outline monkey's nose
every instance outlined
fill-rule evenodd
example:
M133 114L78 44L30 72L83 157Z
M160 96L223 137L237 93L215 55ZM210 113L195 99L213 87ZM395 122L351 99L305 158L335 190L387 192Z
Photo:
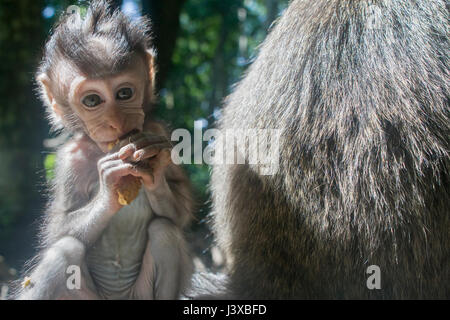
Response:
M124 116L117 111L112 111L108 116L107 121L109 128L117 133L117 136L120 136L126 133L127 133L126 122L125 116Z
M125 127L122 123L116 122L118 123L114 122L115 123L110 122L109 125L110 129L116 132L118 137L124 134L125 131L126 133Z

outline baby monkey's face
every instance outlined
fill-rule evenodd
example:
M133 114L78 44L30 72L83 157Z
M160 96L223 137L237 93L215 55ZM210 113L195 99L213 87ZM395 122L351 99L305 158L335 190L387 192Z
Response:
M103 152L108 152L108 145L132 130L137 130L142 131L143 127L145 114L143 108L144 99L149 83L145 64L141 59L137 59L136 64L123 72L107 78L99 79L91 79L81 75L76 76L72 82L70 88L69 102L74 111L84 123L87 133Z

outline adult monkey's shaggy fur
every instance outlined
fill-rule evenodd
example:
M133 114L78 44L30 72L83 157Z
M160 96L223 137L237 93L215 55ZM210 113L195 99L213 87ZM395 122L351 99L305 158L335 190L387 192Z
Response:
M236 298L450 298L449 183L449 84L448 51L449 12L445 1L418 0L412 1L350 1L293 1L261 47L259 55L246 76L227 100L219 127L223 129L278 128L282 130L279 171L273 176L260 176L248 165L215 165L212 177L214 229L220 246L225 249L230 265L228 296ZM378 265L381 271L381 289L369 290L366 284L369 265Z

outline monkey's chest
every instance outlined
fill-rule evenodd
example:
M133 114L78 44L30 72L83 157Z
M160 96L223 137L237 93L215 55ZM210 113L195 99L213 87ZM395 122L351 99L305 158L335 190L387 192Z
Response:
M91 249L87 252L87 264L94 283L99 294L105 298L110 299L125 299L129 298L132 288L139 274L143 257L148 240L147 229L150 221L153 215L150 205L143 189L141 189L139 196L129 205L124 207L118 212L114 216L100 238Z

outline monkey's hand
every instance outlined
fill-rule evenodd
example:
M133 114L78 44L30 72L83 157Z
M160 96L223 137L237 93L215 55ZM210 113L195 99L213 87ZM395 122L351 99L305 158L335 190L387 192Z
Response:
M119 157L119 152L114 152L116 153L109 154L99 160L97 164L97 169L98 169L100 185L97 199L101 204L103 208L109 212L114 213L118 211L124 204L118 197L118 191L120 191L126 181L127 177L131 175L138 176L138 172L136 169L136 165L132 163L124 161Z
M129 137L126 145L119 150L119 158L124 161L134 165L134 170L131 174L142 179L143 186L149 191L153 191L162 185L162 181L164 177L165 168L171 163L171 153L170 151L172 146L170 142L166 137L153 134L149 132L139 132Z

